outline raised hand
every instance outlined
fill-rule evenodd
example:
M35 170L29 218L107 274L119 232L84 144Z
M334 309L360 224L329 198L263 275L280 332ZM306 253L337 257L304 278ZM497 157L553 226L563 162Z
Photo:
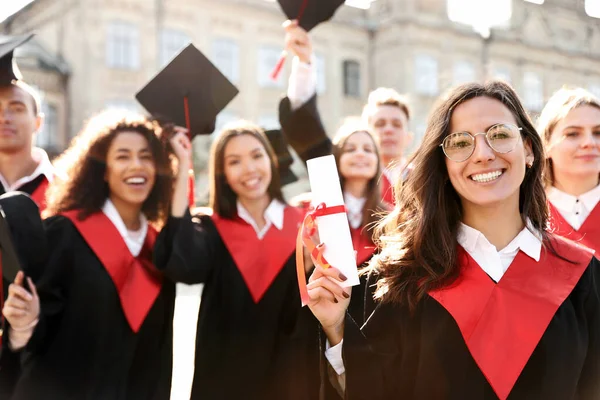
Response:
M190 140L188 137L188 133L186 129L181 127L175 127L173 136L169 140L171 146L175 155L178 159L179 163L179 174L185 173L186 175L191 165L192 145Z
M303 28L299 26L297 20L289 20L284 22L283 26L286 32L285 41L285 47L287 51L297 55L301 62L310 63L312 52L312 42L307 32Z
M329 341L332 346L337 344L342 340L344 327L345 314L350 301L351 288L341 288L340 283L348 279L336 269L332 267L325 269L317 265L314 270L309 280L307 287L310 299L308 306L311 311L320 322Z

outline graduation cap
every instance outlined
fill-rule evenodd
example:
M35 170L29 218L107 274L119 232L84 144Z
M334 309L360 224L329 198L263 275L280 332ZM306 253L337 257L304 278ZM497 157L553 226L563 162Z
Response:
M38 206L28 194L21 192L10 192L0 196L0 244L2 277L6 281L12 283L19 271L23 270L25 274L35 279L45 262L47 255L47 242Z
M23 78L13 57L15 49L30 40L35 34L28 34L26 35L12 36L0 37L0 86L9 85L14 80L19 80Z
M192 43L181 52L142 89L136 95L136 100L154 117L160 120L168 121L187 128L191 139L197 135L208 134L214 132L217 116L238 93L238 90ZM190 169L190 205L193 205L193 171Z
M288 144L281 130L277 129L267 130L266 129L265 134L274 150L278 160L280 178L282 186L296 182L298 178L289 167L293 164L293 158L288 148Z
M279 5L289 20L297 20L300 27L308 32L321 23L330 20L334 15L338 8L344 4L345 0L278 0ZM287 53L284 51L271 74L271 79L276 80L284 64Z

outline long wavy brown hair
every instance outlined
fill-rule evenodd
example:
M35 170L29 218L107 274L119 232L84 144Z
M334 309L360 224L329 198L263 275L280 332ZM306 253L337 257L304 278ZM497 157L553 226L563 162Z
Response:
M518 96L510 86L503 82L494 81L484 84L472 83L458 86L439 99L430 116L422 144L410 160L414 167L404 184L396 186L399 201L393 212L378 224L376 232L381 250L380 254L375 256L369 267L371 272L380 277L375 297L381 301L407 305L414 310L418 302L431 290L447 286L457 278L459 271L457 259L458 249L457 235L462 215L462 207L460 198L450 182L443 153L439 145L448 134L453 110L459 105L471 99L484 96L500 101L512 112L522 133L523 141L531 143L534 159L532 167L528 169L520 187L519 208L524 224L528 218L533 228L541 233L544 244L548 243L549 236L545 229L547 224L548 212L542 177L545 159L542 142Z
M270 199L276 199L285 203L282 193L277 158L274 151L263 130L251 122L240 120L227 125L217 135L212 144L210 152L209 171L209 207L218 215L225 218L234 218L237 214L237 195L231 188L227 182L225 174L225 162L224 158L225 148L231 138L243 135L249 135L257 139L263 146L270 160L271 174L271 181L268 186L267 191Z
M551 145L551 136L557 124L573 110L579 107L587 105L600 109L600 99L588 91L582 88L572 88L564 87L555 92L543 109L537 122L537 130L542 137L546 151L548 151ZM554 173L552 159L548 158L544 173L545 183L548 188L554 184Z
M153 188L142 206L142 211L149 221L159 227L167 220L172 195L174 174L173 165L165 146L166 136L158 123L136 114L129 114L122 111L107 111L92 118L83 130L72 141L69 147L54 163L57 169L66 175L66 179L55 179L50 185L46 194L47 207L44 213L45 217L71 210L79 210L78 216L81 220L100 210L109 195L109 186L105 179L107 152L115 137L122 132L138 132L148 141L155 165L157 174Z
M366 200L362 212L362 224L363 228L361 234L370 239L372 239L374 225L380 218L381 212L388 208L382 203L381 190L379 184L381 177L381 166L379 160L376 173L368 182L366 190ZM379 149L370 130L366 127L356 121L349 121L342 126L338 131L332 141L332 153L335 159L342 189L343 191L346 180L339 168L341 156L344 154L344 148L345 144L350 137L356 133L363 132L368 134L373 143L377 159L380 160Z

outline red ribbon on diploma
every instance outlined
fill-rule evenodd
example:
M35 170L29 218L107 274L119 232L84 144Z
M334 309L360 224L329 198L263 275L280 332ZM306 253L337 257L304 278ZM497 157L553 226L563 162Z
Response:
M297 275L302 305L307 305L310 299L308 294L304 261L304 256L303 247L306 247L319 267L326 269L331 266L324 257L321 249L319 249L313 240L312 237L316 231L316 226L315 221L317 217L338 214L347 212L344 205L328 207L324 203L320 203L314 210L308 212L304 219L301 227L298 232L296 243L296 255Z

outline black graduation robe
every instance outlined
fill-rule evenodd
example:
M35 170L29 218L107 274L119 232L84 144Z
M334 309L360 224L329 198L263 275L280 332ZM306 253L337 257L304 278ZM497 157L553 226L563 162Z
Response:
M100 212L91 216L101 218L95 235L86 234L65 215L54 216L45 221L51 254L38 286L42 309L39 322L27 347L21 376L15 388L13 399L61 399L115 399L168 399L170 395L172 352L172 324L176 286L163 278L155 299L151 303L140 293L136 300L141 304L151 304L145 318L123 302L120 297L134 295L126 286L140 288L128 278L134 269L130 263L133 258L118 231L106 216ZM137 260L150 262L152 250L150 236L152 231L150 227L146 243ZM99 256L93 249L110 248ZM116 287L115 281L120 282L120 291ZM135 321L140 325L134 333ZM116 270L115 280L111 278Z
M600 253L600 202L595 206L579 229L574 229L565 219L560 213L560 212L549 200L550 219L556 234L580 243L596 251L596 256L598 257Z
M171 279L189 284L204 283L198 321L196 341L195 369L191 399L244 399L251 400L312 399L307 390L318 391L318 364L315 365L313 386L308 385L305 372L306 342L305 337L296 337L295 327L301 303L296 275L295 250L296 235L302 216L301 211L286 206L284 217L284 228L280 231L272 226L263 239L259 241L253 228L241 219L226 220L217 216L196 216L192 219L188 213L182 218L171 218L157 239L155 263Z
M520 252L498 284L494 283L464 251L462 267L464 272L456 285L432 293L422 300L413 315L404 307L388 304L380 304L361 330L348 314L346 319L343 354L346 371L346 399L445 399L503 399L588 400L600 398L600 264L587 250L557 237L553 242L557 252L575 263L564 262L544 248L538 264Z

